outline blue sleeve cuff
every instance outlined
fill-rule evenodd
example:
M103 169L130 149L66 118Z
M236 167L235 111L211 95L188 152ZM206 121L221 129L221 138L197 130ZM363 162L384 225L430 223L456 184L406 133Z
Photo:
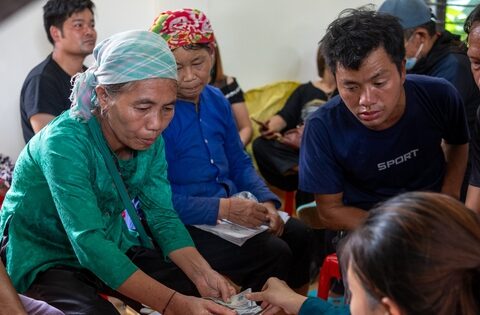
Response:
M260 203L261 202L266 202L270 201L274 203L276 209L279 209L281 206L281 202L278 197L274 194L272 192L268 191L260 196L256 196Z
M195 225L202 224L215 225L217 221L220 198L216 197L193 197L173 194L173 201L174 207L178 214L182 222L187 225Z

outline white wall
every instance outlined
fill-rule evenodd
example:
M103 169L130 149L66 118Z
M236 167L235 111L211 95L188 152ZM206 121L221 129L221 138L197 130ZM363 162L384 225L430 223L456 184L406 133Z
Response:
M203 10L210 19L221 48L223 62L226 73L236 76L244 90L281 80L307 81L316 77L315 58L317 44L323 35L327 26L338 14L344 8L360 6L368 2L357 0L320 1L316 0L195 0L94 0L96 6L95 15L99 41L114 33L130 29L148 29L154 18L160 11L192 7ZM0 25L0 41L2 45L0 52L0 111L1 115L0 132L0 153L6 154L16 159L24 144L20 125L19 96L22 83L29 70L44 59L51 49L43 27L42 10L45 0L36 0ZM378 5L382 0L368 1ZM92 62L90 57L86 63Z

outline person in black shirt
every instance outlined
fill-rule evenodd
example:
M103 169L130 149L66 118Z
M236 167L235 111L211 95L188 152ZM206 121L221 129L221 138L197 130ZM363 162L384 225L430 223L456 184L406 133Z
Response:
M211 80L210 84L220 89L231 105L238 131L244 147L248 145L252 139L253 131L252 124L250 120L247 107L245 103L244 94L235 77L229 76L224 73L218 44L215 47L215 58L211 73Z
M336 85L334 76L329 69L325 65L325 61L319 49L317 55L317 68L320 79L315 81L305 83L299 86L292 94L287 101L282 109L275 115L266 121L266 128L260 128L261 136L254 140L252 147L255 158L260 172L267 182L272 185L286 191L293 191L297 190L298 182L298 171L299 151L279 141L284 133L295 128L304 122L309 115L330 99L332 95L336 93ZM313 196L306 194L297 191L296 197L297 207L308 202L313 201Z
M95 45L97 36L95 28L93 11L94 5L91 0L49 0L43 8L44 12L44 26L49 40L53 45L53 52L42 62L31 70L24 81L21 91L20 102L21 122L24 139L27 143L32 137L53 119L64 111L70 108L71 103L69 99L72 87L70 82L73 75L86 69L83 63L85 58L91 54Z

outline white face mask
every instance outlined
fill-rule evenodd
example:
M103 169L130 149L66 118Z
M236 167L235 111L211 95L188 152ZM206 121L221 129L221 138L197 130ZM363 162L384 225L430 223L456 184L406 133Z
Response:
M413 68L417 62L418 61L418 57L422 49L424 44L422 42L418 49L414 57L408 58L406 58L406 62L405 66L407 71L413 69Z

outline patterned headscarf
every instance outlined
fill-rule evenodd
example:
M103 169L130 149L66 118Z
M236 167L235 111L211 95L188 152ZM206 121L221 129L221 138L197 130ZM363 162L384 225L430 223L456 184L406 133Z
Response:
M215 44L214 34L209 20L204 13L196 9L188 9L162 12L154 21L152 26L150 27L150 31L160 34L166 41L171 50L173 50L179 47L195 44Z
M72 108L70 112L73 117L78 117L86 121L92 116L92 110L96 108L99 104L96 96L95 87L99 84L117 84L153 78L158 78L177 79L176 63L174 57L166 43L161 37L156 34L146 31L136 30L116 34L98 44L93 51L93 55L95 60L94 64L83 73L79 73L73 78L74 84L70 99L72 102Z

